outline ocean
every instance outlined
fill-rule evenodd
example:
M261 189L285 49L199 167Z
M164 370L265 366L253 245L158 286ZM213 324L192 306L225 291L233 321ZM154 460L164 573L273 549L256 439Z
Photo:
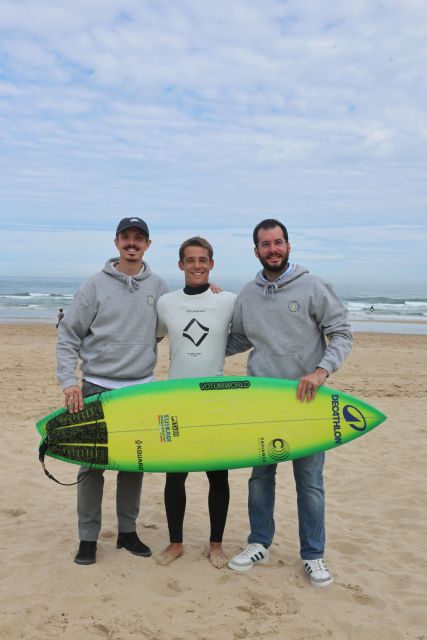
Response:
M66 311L76 292L84 278L34 277L0 277L0 323L17 323L48 322L56 324L59 307ZM361 294L347 287L342 290L336 289L348 309L354 331L362 331L413 334L427 334L427 296L405 295L402 291L390 296ZM237 293L244 283L220 281L220 286ZM165 278L171 290L181 287L183 282L175 276L169 279Z

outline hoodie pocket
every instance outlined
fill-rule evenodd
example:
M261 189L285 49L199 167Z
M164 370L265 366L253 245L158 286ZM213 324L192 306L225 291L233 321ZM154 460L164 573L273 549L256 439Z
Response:
M249 357L248 366L248 371L250 375L258 376L286 378L295 380L306 374L308 371L298 354L290 352L278 354L263 352L252 352Z
M130 378L142 378L151 373L156 363L156 355L153 344L115 343L110 342L105 348L94 357L90 363L90 369L96 370L97 375L103 375L107 377Z

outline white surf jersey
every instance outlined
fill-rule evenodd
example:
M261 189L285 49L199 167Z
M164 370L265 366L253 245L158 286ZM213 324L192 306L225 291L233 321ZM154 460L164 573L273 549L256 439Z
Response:
M202 293L193 295L185 294L183 290L179 290L165 294L159 298L157 306L158 315L157 336L162 337L168 334L170 359L169 378L181 378L207 376L223 376L226 343L230 325L233 315L236 297L233 293L225 291L215 294L209 289Z

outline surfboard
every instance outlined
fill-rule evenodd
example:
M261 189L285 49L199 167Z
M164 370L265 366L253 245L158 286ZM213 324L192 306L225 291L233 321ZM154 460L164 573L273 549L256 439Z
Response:
M162 381L127 387L86 398L83 410L73 415L61 408L40 420L36 426L42 438L40 445L46 455L75 464L102 469L157 472L202 471L257 466L295 459L340 446L367 433L384 421L387 416L361 400L327 387L319 388L315 399L309 403L296 400L297 382L280 379L253 377L210 377Z

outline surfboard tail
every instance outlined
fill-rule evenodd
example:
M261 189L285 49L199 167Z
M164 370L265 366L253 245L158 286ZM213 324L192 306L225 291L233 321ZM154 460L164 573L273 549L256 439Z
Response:
M75 464L97 468L107 468L109 460L108 451L108 433L102 402L95 396L85 400L85 406L81 411L71 414L63 408L37 422L36 426L42 437L39 447L39 459L45 455Z

